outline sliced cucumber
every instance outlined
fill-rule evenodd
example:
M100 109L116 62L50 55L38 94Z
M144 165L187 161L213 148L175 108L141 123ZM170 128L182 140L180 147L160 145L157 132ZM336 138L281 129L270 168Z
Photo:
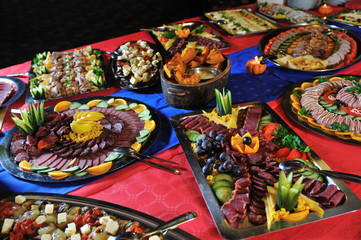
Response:
M190 130L186 130L185 135L186 133L187 138L191 141L191 137L194 135L198 135L199 134L196 130L188 129Z
M220 186L222 187L218 187L215 191L215 194L217 198L220 202L224 203L228 201L232 198L232 194L233 188L231 188L227 186Z
M87 175L88 173L84 171L85 172L78 172L73 175L80 177Z
M356 117L354 118L352 119L354 120L361 121L361 117Z
M75 174L85 172L89 167L90 166L85 166L85 167L75 172Z
M334 111L334 113L340 115L344 116L348 114L343 110L340 108L338 110Z
M205 134L199 134L197 135L193 135L190 140L193 142L197 142L199 140L197 139L202 139Z
M78 166L74 166L63 170L60 170L65 173L72 173L77 171L81 168Z
M105 162L113 161L119 159L123 154L116 152L111 152L104 161Z
M150 115L150 110L148 109L144 109L143 111L138 114L139 119L140 118Z
M121 104L117 106L114 108L114 109L118 111L121 110L125 110L129 109L129 106L126 104Z
M138 143L142 143L146 141L149 137L149 135L147 135L142 137L140 136L136 137L136 139Z
M115 98L112 98L108 100L107 103L110 104L114 102L115 100Z
M216 174L214 177L214 182L221 180L227 180L232 183L234 183L233 177L231 175L223 173L219 173L221 174Z
M76 109L83 110L89 110L90 108L87 104L83 104L81 105Z
M215 192L217 188L225 186L229 187L233 189L234 188L234 184L233 183L228 181L229 180L218 180L217 182L216 180L212 186L212 188Z
M74 109L78 109L82 104L78 102L72 102L69 107L69 109L72 109L70 110Z
M137 106L139 104L135 103L130 103L129 106L130 110L131 109Z
M47 168L49 169L41 170L37 171L37 173L42 174L51 172L57 170L56 168Z
M40 166L35 164L31 164L30 169L34 171L41 171L46 170L50 167L44 166Z
M145 121L147 121L151 119L153 117L150 115L146 115L148 116L141 117L140 120Z
M332 105L328 107L326 107L327 110L332 111L332 112L337 110L338 109L337 105Z
M105 101L99 101L101 102L97 103L96 107L104 108L108 108L109 106L109 104Z
M144 129L140 131L139 130L139 135L140 133L139 137L144 137L149 135L150 131L149 129Z

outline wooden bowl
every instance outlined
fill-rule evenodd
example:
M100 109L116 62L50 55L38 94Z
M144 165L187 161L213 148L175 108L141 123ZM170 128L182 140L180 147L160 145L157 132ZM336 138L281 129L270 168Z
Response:
M206 81L202 81L197 84L180 84L173 80L169 80L166 76L164 70L162 70L160 75L161 79L161 85L163 94L168 105L176 108L187 109L200 109L205 107L215 99L215 91L216 87L220 91L227 87L228 82L230 74L231 65L231 61L228 56L224 56L226 60L226 65L224 70L218 75L212 79Z

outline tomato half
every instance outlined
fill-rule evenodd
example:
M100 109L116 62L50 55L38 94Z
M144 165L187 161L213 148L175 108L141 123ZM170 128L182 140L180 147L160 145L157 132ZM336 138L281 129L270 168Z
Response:
M352 107L349 107L341 106L342 110L344 110L347 114L358 117L361 117L361 109Z
M324 101L330 104L334 104L335 103L337 91L335 90L331 90L327 92L323 95L323 97Z

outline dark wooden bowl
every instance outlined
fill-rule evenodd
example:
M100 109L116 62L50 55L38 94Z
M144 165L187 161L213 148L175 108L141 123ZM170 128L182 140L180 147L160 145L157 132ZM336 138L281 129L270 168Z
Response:
M196 84L180 84L168 79L165 74L164 70L162 70L160 75L161 79L161 85L164 96L167 104L172 107L184 109L200 109L206 107L211 101L215 100L215 91L216 87L220 91L227 87L228 82L230 74L231 65L231 61L228 56L223 55L226 59L226 66L224 70L218 75L212 79Z

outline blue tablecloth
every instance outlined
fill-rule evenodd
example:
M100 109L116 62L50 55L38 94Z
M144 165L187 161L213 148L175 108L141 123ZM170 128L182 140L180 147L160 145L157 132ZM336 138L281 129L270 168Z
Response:
M265 73L261 75L254 75L247 72L245 68L246 62L251 59L260 54L257 46L239 51L229 55L232 62L231 74L227 88L232 92L232 99L234 103L253 101L261 101L268 102L276 99L283 95L286 89L295 83L314 76L337 73L333 71L318 73L311 73L292 70L281 68L268 61L267 64L267 69ZM156 89L141 91L122 90L111 95L116 96L132 98L144 102L157 110L161 119L161 130L159 136L156 141L147 153L154 154L178 144L178 140L168 120L172 115L184 113L189 111L168 106L166 103L159 85ZM24 192L28 191L35 192L60 193L66 193L76 189L90 182L101 178L101 176L84 182L75 182L62 184L46 183L35 183L22 180L14 177L0 166L0 191ZM361 29L353 29L351 30L361 36ZM215 106L215 102L212 102L209 107Z

